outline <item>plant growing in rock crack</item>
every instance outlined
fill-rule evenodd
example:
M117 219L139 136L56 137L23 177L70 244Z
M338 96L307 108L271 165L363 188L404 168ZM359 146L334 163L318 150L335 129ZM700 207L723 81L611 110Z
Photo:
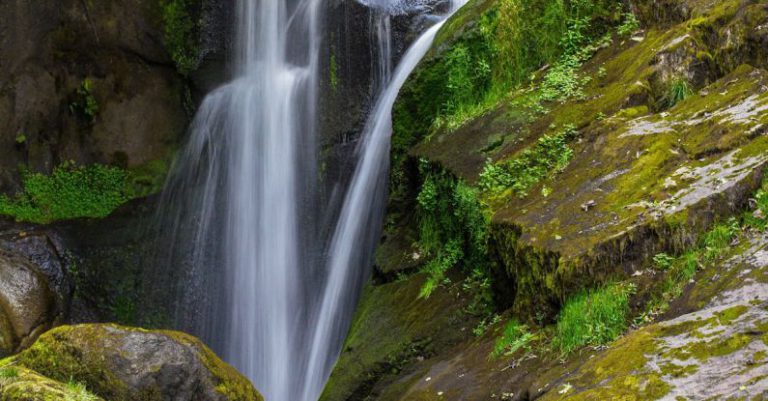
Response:
M614 340L628 328L628 315L630 311L630 297L636 292L636 288L633 284L617 283L604 286L596 289L583 291L569 298L566 302L557 318L554 337L552 341L553 346L563 354L567 354L585 345L597 346L606 344Z
M669 109L692 95L693 91L688 81L682 77L676 77L666 84L667 86L659 102L658 107L661 110Z
M89 392L84 384L75 381L71 379L66 384L66 393L64 397L64 401L94 401L99 399L97 396Z
M478 200L478 191L450 174L422 160L420 168L424 180L417 198L417 212L419 232L418 246L428 260L422 269L428 276L419 296L426 298L445 281L448 270L461 266L466 274L475 275L481 284L477 288L481 290L488 287L483 285L481 277L486 275L487 263L487 219Z
M504 327L502 334L496 341L493 350L490 355L491 358L495 358L512 355L521 349L530 349L530 343L534 338L534 334L530 332L528 327L515 319L511 319Z
M70 112L78 116L91 124L95 120L99 110L99 105L93 94L93 81L89 78L87 78L82 81L75 94L75 100L70 105Z

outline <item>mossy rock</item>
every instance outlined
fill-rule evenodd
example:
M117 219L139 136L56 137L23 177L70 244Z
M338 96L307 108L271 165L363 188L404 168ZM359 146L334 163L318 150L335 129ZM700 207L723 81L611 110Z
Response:
M4 366L0 361L0 400L5 401L53 401L57 400L78 401L102 401L103 399L89 392L86 387L79 383L71 382L63 383L44 377L33 371L8 364Z
M167 331L150 331L113 325L95 325L64 326L54 329L40 337L34 345L12 359L13 365L32 370L46 377L63 382L74 380L85 385L92 392L106 399L133 400L221 400L263 401L250 382L233 368L219 359L214 353L197 339L183 333Z

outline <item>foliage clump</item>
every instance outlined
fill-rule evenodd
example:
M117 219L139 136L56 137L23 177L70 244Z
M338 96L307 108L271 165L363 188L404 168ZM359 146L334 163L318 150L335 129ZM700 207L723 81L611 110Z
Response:
M673 79L669 82L657 105L660 110L668 109L688 98L693 94L693 90L688 82L685 78L679 77Z
M165 0L162 6L162 13L164 25L165 37L166 45L176 65L179 72L184 75L188 75L196 69L199 62L200 42L198 34L199 30L199 22L196 17L196 0Z
M0 215L11 216L20 221L39 223L48 223L53 221L86 217L105 217L115 209L130 199L128 187L128 172L120 168L101 165L77 166L71 163L65 163L53 170L51 175L29 172L23 172L23 191L12 197L0 196Z
M78 88L75 95L75 100L70 105L70 111L89 123L91 123L95 120L99 110L99 104L93 94L94 86L93 81L89 78L85 78ZM17 143L23 143L26 141L26 137L20 140L20 137L17 137Z
M628 315L630 311L630 297L635 293L635 287L629 284L617 283L593 290L583 291L567 300L558 317L553 340L553 345L563 353L567 354L585 345L600 346L608 343L619 337L628 327Z
M528 326L522 324L515 319L511 319L505 326L502 334L495 343L491 356L493 358L512 355L521 349L530 349L530 343L534 338L534 334L530 332Z
M529 189L545 178L563 170L568 164L573 156L573 151L568 145L569 141L576 137L577 133L574 127L570 126L560 133L555 135L541 137L533 147L524 150L516 157L500 163L488 162L480 176L479 185L482 189L491 193L498 193L510 190L516 195L520 197L526 196Z
M422 161L420 169L425 179L417 199L418 204L417 209L419 232L419 248L428 261L423 269L429 276L421 292L421 297L428 297L445 279L446 272L452 268L461 265L467 273L486 278L487 260L487 219L478 200L478 191L444 171L429 165L426 161Z

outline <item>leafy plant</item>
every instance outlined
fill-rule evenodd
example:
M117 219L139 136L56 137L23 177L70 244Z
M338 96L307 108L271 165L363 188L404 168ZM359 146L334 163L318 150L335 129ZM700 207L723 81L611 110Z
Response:
M461 265L466 273L471 274L485 271L487 264L487 221L477 197L478 191L445 171L430 165L427 161L421 160L420 170L424 180L417 198L417 212L419 231L418 246L428 259L422 270L428 274L428 278L421 292L421 297L428 297L444 281L446 271Z
M196 69L199 61L199 38L197 35L199 22L194 18L194 0L163 0L162 10L165 32L165 43L180 73L187 75Z
M502 356L507 356L512 355L521 349L529 349L529 345L534 336L529 330L527 326L520 323L516 320L512 319L505 326L502 334L495 343L494 348L491 354L491 357L496 358Z
M640 27L640 23L634 13L628 12L623 14L623 20L621 24L617 27L617 33L621 36L628 36L638 31Z
M563 353L567 354L585 345L597 346L606 344L614 340L628 328L628 314L630 310L630 297L636 290L633 284L618 283L599 288L594 290L584 291L568 299L558 317L553 341L553 345Z
M656 267L661 270L666 270L670 268L674 259L674 258L665 253L659 253L653 257L653 262Z
M541 137L533 147L522 151L516 158L500 163L488 162L480 175L479 186L484 190L493 194L510 190L518 196L523 197L527 196L528 190L542 180L564 169L568 164L573 156L573 151L568 145L569 141L576 136L577 132L574 127L570 126L560 133L555 135Z
M4 367L0 368L0 379L11 379L16 378L19 376L19 372L17 368L12 366L10 367Z
M73 113L78 115L89 122L93 122L95 119L99 111L99 106L97 101L93 95L93 81L89 78L85 78L76 92L76 99L70 106L70 111Z
M18 220L39 223L48 223L52 221L85 217L104 217L129 199L126 193L127 171L118 168L100 165L81 166L77 167L70 163L65 163L55 169L51 175L27 172L23 174L23 191L14 197L0 196L0 215L12 216Z

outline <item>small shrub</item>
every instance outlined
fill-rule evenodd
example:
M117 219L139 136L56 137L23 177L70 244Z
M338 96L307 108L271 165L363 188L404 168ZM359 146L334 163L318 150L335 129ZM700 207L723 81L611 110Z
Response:
M721 223L716 225L704 235L702 240L704 251L704 257L706 261L711 261L717 258L730 248L731 244L740 231L740 225L734 218L726 224Z
M53 221L87 217L105 217L119 206L130 199L126 194L127 172L119 168L100 165L81 166L77 167L68 162L54 169L51 175L27 172L23 174L23 191L14 197L0 196L0 215L12 216L18 220L39 223L48 223Z
M606 344L614 340L628 328L628 314L630 310L630 298L635 290L635 286L621 283L606 286L595 290L585 291L567 300L557 319L556 332L552 344L564 354L567 354L582 346L589 345L597 346Z
M490 357L497 358L501 356L507 356L512 355L521 349L530 349L529 345L534 336L529 330L527 326L520 324L517 320L513 319L508 322L503 331L502 336L498 338Z

